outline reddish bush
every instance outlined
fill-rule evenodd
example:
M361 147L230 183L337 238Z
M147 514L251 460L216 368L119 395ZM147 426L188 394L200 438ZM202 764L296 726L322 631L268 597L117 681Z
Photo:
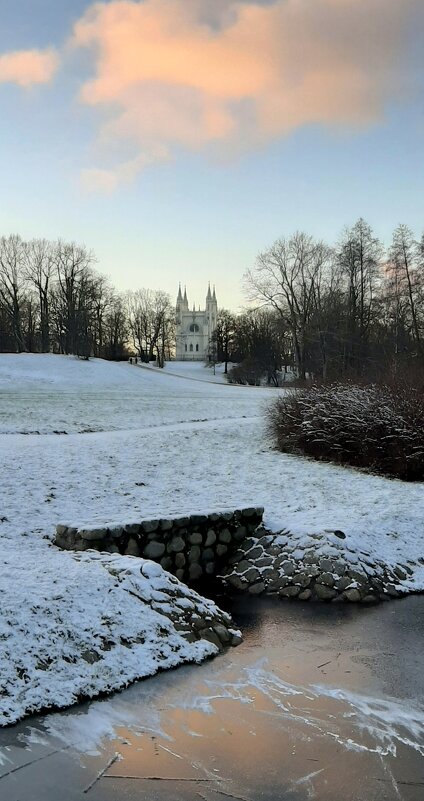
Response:
M330 385L314 385L306 389L294 391L278 399L268 413L269 430L280 451L306 454L316 458L355 466L379 473L411 481L424 479L424 392L422 387L391 385L362 385L335 383Z

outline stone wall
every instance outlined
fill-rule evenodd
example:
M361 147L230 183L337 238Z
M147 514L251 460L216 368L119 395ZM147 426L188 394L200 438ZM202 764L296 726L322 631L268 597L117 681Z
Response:
M92 549L103 552L143 557L159 563L167 571L173 574L180 580L189 584L197 582L204 576L213 576L220 572L228 562L229 557L236 551L240 543L255 532L262 520L263 512L262 506L235 510L168 518L142 520L130 524L81 527L60 524L56 528L55 544L62 549L81 551Z
M369 552L357 553L345 545L343 532L335 530L330 549L327 535L314 535L314 546L301 551L295 541L291 541L290 535L275 534L259 529L254 536L248 537L229 558L227 566L223 572L222 579L230 588L255 595L278 595L281 599L365 603L373 603L400 597L408 591L405 584L413 572L412 566L407 564L389 566L373 558Z

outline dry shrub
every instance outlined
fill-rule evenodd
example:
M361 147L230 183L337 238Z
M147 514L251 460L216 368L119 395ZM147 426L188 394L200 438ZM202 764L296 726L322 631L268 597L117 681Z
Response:
M329 385L313 385L306 389L291 392L277 400L268 413L269 430L278 448L283 452L302 453L316 458L350 465L409 481L424 480L424 392L422 387L398 383L362 386L357 384L334 383Z

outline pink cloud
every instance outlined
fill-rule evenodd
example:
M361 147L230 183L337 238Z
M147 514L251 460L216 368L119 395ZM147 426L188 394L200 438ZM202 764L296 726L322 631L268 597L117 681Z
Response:
M81 102L106 109L110 117L101 132L101 142L113 144L127 140L150 162L155 160L154 150L170 152L181 146L191 149L245 149L272 140L307 124L355 127L372 124L382 119L387 102L402 92L402 61L408 28L415 18L423 20L419 0L276 0L267 4L246 0L143 0L116 0L92 5L74 27L72 46L90 48L94 59L94 75L81 87Z
M0 82L8 82L15 83L25 88L29 87L35 84L40 84L47 83L51 81L58 67L59 60L56 51L52 49L42 51L34 49L35 50L23 50L0 54Z

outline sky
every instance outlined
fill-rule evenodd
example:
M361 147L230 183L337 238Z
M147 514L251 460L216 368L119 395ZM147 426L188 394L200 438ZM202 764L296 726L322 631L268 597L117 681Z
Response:
M215 284L219 305L236 310L245 303L242 275L254 265L257 253L299 229L334 244L344 228L363 216L387 244L397 223L406 221L419 237L424 229L424 47L424 0L115 0L93 3L82 0L0 0L0 236L18 232L25 238L62 238L84 244L96 254L98 267L118 289L159 288L176 295L179 281L187 285L189 302L203 305L209 281Z

